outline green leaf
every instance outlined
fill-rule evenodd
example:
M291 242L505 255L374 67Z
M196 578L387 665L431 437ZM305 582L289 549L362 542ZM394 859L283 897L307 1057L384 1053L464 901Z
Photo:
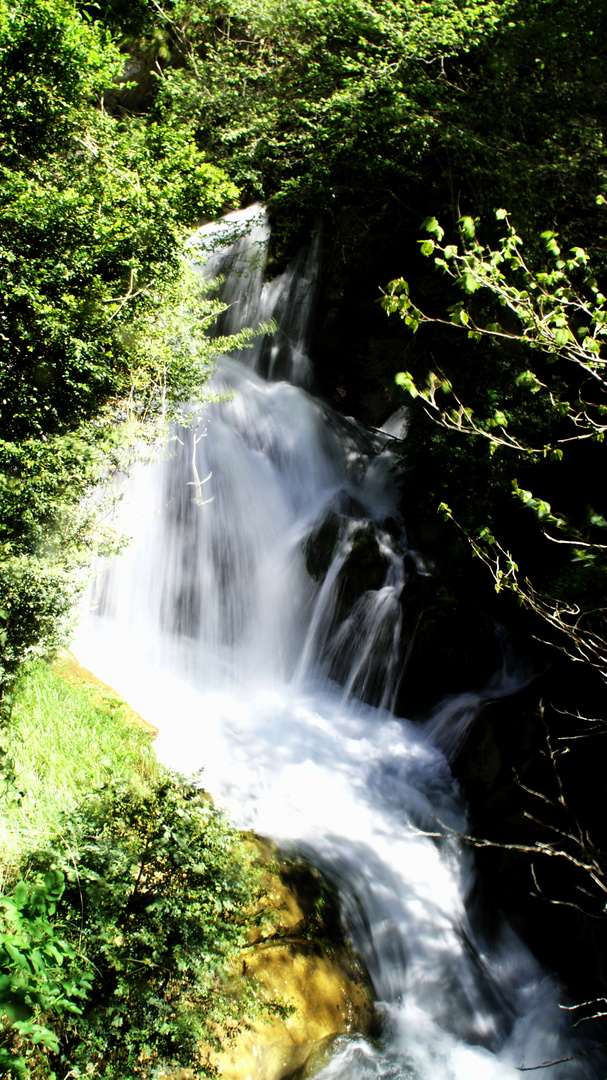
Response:
M472 240L475 235L475 220L469 216L464 216L457 220L463 234L467 240Z
M412 376L409 372L398 372L395 377L395 383L400 386L410 394L415 399L419 394Z
M428 232L432 235L436 236L438 242L440 243L444 236L444 231L435 217L431 216L426 218L421 225L421 229L422 229Z
M13 1023L21 1023L29 1021L33 1014L33 1009L26 1003L13 1000L9 1002L3 1002L2 1009Z
M536 375L532 371L528 370L518 375L515 380L516 385L530 389L532 393L537 393L541 388L541 384Z
M12 942L6 941L4 943L4 947L13 961L20 969L28 969L28 963L26 958Z
M471 272L464 272L462 275L460 280L466 292L470 294L476 292L480 288L480 284Z
M409 295L409 284L402 278L397 278L388 283L387 289L391 295L398 295L402 294Z

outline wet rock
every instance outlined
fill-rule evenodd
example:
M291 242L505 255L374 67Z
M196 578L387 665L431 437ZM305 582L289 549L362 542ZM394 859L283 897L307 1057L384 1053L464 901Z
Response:
M308 536L304 543L304 553L307 571L314 580L321 581L325 577L333 558L342 519L335 511L330 510L323 519Z
M486 909L485 900L504 912L541 961L560 974L574 998L586 1000L605 995L607 987L607 919L603 886L606 873L603 853L607 847L607 829L604 812L604 734L606 722L604 688L597 674L560 658L517 695L487 704L470 728L453 762L453 773L460 782L469 805L471 834L490 843L474 851L480 875L478 913ZM542 852L542 844L565 853L564 857ZM591 874L593 857L599 868L594 880Z
M390 563L381 550L378 540L368 526L361 526L355 533L351 541L350 550L345 560L339 576L339 614L341 619L346 617L364 592L380 589L384 584Z
M365 592L379 589L384 584L390 561L382 551L372 525L366 523L360 525L347 540L348 548L338 575L337 590L339 598L338 619L343 620ZM304 541L304 553L308 572L315 581L322 581L326 575L337 550L341 531L346 523L345 518L331 509Z
M476 601L466 589L455 587L446 574L430 562L426 572L421 573L412 558L406 558L407 578L401 599L403 612L403 635L407 650L405 665L396 707L397 714L412 718L425 715L443 698L485 685L502 663L502 646L492 604L492 597L482 594Z
M251 1021L248 1029L231 1038L225 1037L223 1053L209 1055L209 1059L224 1080L283 1080L298 1073L312 1054L339 1035L351 1032L365 1033L376 1029L377 1023L369 980L364 969L345 940L340 926L337 898L314 869L299 861L275 862L274 850L264 842L255 840L261 859L265 862L264 891L259 923L250 934L250 944L244 955L242 976L256 979L259 998L269 1006L267 1016Z

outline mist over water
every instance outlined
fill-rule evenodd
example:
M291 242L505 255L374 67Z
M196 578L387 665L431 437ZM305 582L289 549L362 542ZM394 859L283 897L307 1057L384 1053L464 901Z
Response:
M162 762L189 775L204 767L203 783L238 824L272 837L289 850L302 853L339 886L347 932L368 968L385 1026L378 1041L348 1035L337 1039L331 1061L316 1074L323 1080L514 1080L520 1068L575 1054L559 984L541 969L510 928L495 916L486 935L469 902L473 883L471 859L456 837L466 831L465 809L439 743L450 745L449 731L465 724L477 700L474 693L447 705L425 729L392 715L404 658L400 598L405 582L406 537L393 478L393 431L370 433L311 396L312 368L306 351L320 239L269 285L263 279L267 224L256 207L202 230L192 243L208 254L207 273L227 275L222 333L275 317L280 331L245 354L220 360L212 388L226 399L208 406L204 428L177 431L162 459L137 468L119 511L119 527L133 539L126 553L100 569L74 651L160 730L156 748ZM552 1080L591 1076L588 1058L549 1069ZM233 238L246 220L249 235Z

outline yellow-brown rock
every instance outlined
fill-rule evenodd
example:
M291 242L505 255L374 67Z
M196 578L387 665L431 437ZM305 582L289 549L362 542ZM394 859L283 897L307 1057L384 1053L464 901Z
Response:
M328 911L325 922L319 912L320 877L304 864L283 864L278 868L265 870L263 910L259 928L251 932L251 943L243 959L243 976L255 978L259 997L270 1007L269 1018L252 1021L248 1029L231 1038L225 1037L223 1053L209 1056L223 1080L283 1080L304 1065L309 1056L337 1035L349 1032L369 1032L375 1021L373 1000L366 973L339 932L335 911ZM264 860L269 849L266 845L258 844ZM281 1006L281 1013L272 1015L272 1006Z
M349 1031L366 1031L372 1022L372 1009L368 992L361 983L349 978L339 965L325 955L306 954L296 942L257 949L248 963L248 970L259 982L261 995L270 1003L280 999L294 1011L286 1017L254 1022L249 1030L237 1036L215 1060L223 1080L282 1080L304 1064L311 1053L329 1037Z

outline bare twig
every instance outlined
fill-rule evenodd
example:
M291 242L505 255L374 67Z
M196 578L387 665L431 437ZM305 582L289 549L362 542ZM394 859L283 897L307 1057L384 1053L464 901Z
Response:
M594 1051L607 1045L607 1042L601 1042L590 1047L576 1054L542 1063L534 1066L517 1066L517 1071L534 1071L555 1066L556 1065L579 1059Z
M196 461L196 448L201 439L206 436L206 430L201 432L198 436L194 435L193 440L193 446L191 464L194 477L193 481L188 482L188 486L195 486L196 492L193 501L200 509L214 501L214 495L205 501L202 497L202 485L208 482L212 476L212 471L201 481L198 471Z

